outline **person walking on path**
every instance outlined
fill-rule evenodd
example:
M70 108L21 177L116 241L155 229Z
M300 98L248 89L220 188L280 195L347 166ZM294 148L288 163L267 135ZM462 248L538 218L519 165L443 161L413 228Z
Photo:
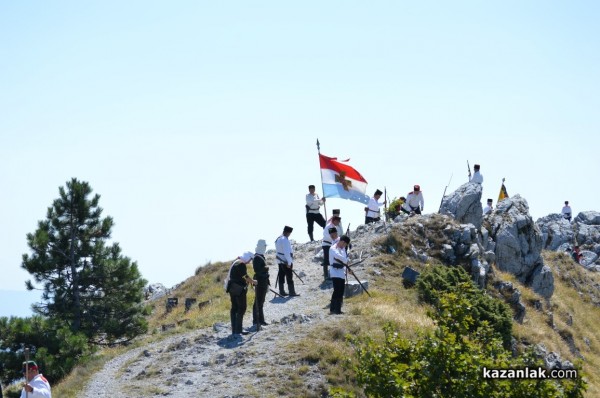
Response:
M320 206L323 206L325 203L325 198L321 199L319 197L315 192L315 185L308 185L309 192L306 196L306 209L307 231L311 242L315 241L314 240L313 233L314 229L314 225L315 221L321 228L325 228L326 222L323 216L320 212Z
M277 261L279 266L278 279L279 291L281 296L288 296L284 289L284 282L287 282L289 292L289 296L300 296L296 292L294 287L293 272L293 250L289 238L294 228L285 225L282 235L278 237L275 243Z
M269 278L269 268L266 263L265 254L267 245L265 239L260 239L257 243L253 260L254 278L257 283L255 289L255 299L253 307L253 324L257 326L257 331L260 327L260 325L265 326L269 325L265 320L263 308L267 292L268 292L270 283Z
M231 303L230 315L232 328L232 335L245 335L249 333L243 330L243 318L247 308L247 288L248 284L253 285L257 283L247 273L247 264L253 259L253 253L249 252L245 252L235 260L232 264L229 271L228 280L227 291L230 295Z

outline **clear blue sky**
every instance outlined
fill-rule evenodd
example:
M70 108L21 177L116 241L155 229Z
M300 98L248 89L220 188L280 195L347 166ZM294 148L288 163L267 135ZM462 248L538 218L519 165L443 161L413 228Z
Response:
M89 2L61 1L0 2L0 181L3 191L0 208L0 290L23 290L28 274L20 268L22 254L28 252L25 235L34 231L64 183L74 177L89 182L100 198L104 214L114 217L113 239L121 244L124 254L137 261L145 279L171 286L192 275L196 267L210 261L229 260L246 250L253 250L259 237L272 244L285 224L295 227L292 238L307 242L304 202L308 184L321 184L315 140L320 138L322 154L349 159L369 183L368 193L386 186L390 197L405 195L416 182L424 191L426 213L436 211L451 174L450 192L467 180L466 161L480 164L484 180L484 198L497 198L503 176L510 196L518 193L527 199L534 219L560 210L564 200L571 200L573 211L600 210L598 178L600 137L600 3L592 1L416 2L390 1L368 3L356 1L306 2L107 1ZM330 199L327 209L342 208L343 225L359 226L364 216L361 203Z

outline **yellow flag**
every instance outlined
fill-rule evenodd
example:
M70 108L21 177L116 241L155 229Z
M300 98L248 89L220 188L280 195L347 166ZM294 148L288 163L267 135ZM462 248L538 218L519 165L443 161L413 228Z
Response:
M503 178L500 191L497 202L498 203L504 199L509 197L506 188L504 184L504 180Z

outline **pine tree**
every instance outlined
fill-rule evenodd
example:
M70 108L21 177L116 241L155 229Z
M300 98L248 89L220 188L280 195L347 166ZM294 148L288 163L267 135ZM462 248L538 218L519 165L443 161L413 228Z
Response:
M43 284L42 303L34 307L37 313L66 323L72 331L84 333L92 343L101 343L129 339L146 331L147 327L143 314L143 288L146 282L141 276L136 263L123 256L118 243L108 244L114 220L110 217L101 218L102 210L99 206L100 195L96 194L90 199L92 190L89 184L73 178L65 187L59 187L59 196L48 209L46 219L38 222L38 229L26 237L32 254L24 254L22 267L31 274L36 283ZM29 290L35 289L32 280L27 280L26 285Z

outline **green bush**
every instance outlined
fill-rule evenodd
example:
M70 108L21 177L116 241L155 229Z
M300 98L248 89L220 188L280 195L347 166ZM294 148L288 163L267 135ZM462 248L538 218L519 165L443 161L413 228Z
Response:
M436 330L413 341L405 339L389 324L384 328L385 336L383 343L377 343L369 337L362 338L350 337L350 341L355 347L358 360L353 367L359 383L368 397L387 397L443 398L447 397L500 398L508 397L523 398L552 398L563 397L576 398L583 397L586 385L580 374L578 379L546 380L522 379L518 380L496 379L483 379L483 367L498 369L518 369L526 366L536 368L544 363L535 357L531 351L517 358L512 358L510 351L506 350L495 332L487 322L479 322L473 316L470 291L467 285L461 283L455 291L439 294L437 311L430 313L437 325ZM331 393L336 397L352 397L353 395L337 389Z
M432 305L439 310L440 300L444 294L460 291L468 300L470 313L474 321L472 328L469 332L473 332L479 328L483 322L487 323L502 341L505 348L510 348L512 334L512 313L510 307L503 302L490 296L484 291L475 286L470 277L461 267L454 267L438 266L425 271L419 277L416 284L420 300Z

